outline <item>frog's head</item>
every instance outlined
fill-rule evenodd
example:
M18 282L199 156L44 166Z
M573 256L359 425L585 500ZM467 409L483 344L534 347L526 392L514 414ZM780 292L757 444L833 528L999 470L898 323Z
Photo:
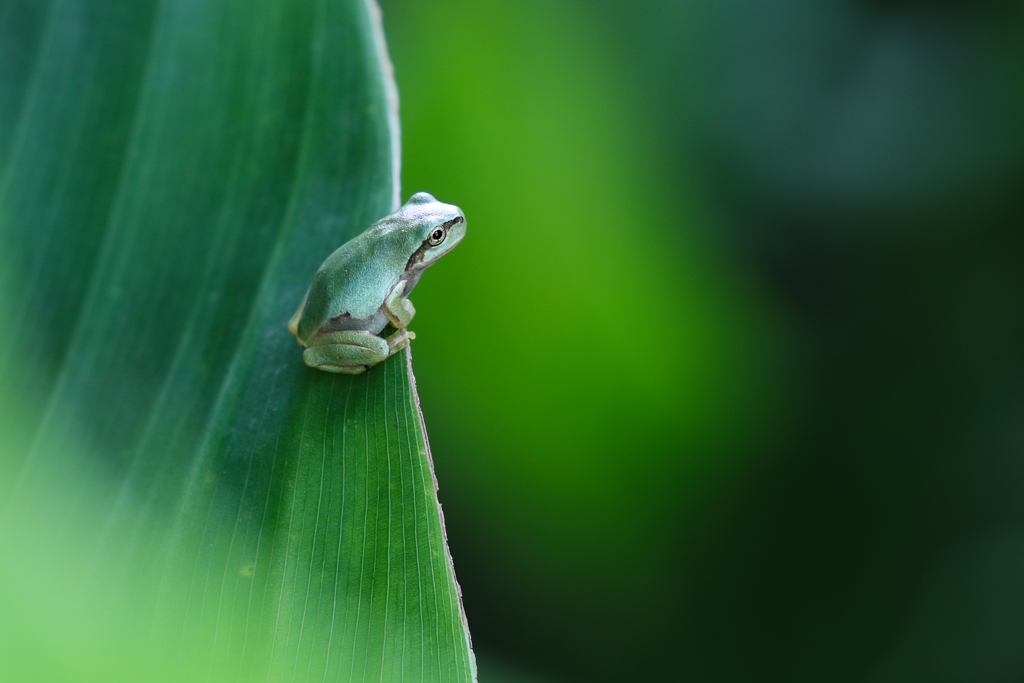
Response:
M466 223L464 214L457 206L440 202L427 192L420 192L413 195L397 214L417 236L421 243L409 259L406 270L421 270L427 268L454 248L464 237L466 230Z

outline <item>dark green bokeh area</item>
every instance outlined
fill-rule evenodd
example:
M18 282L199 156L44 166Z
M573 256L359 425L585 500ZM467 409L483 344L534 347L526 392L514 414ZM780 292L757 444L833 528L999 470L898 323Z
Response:
M1024 357L1022 200L1024 121L1020 6L1009 2L694 0L690 2L387 0L384 20L402 97L405 194L425 189L467 211L469 239L418 288L415 357L454 559L484 680L493 661L562 681L1018 681L1024 673Z

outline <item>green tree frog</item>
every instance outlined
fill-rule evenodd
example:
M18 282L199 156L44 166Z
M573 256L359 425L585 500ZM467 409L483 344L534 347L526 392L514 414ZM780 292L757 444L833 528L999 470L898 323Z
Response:
M456 206L440 202L425 191L415 194L396 212L378 221L339 248L320 266L304 299L287 326L304 350L303 359L308 366L335 373L359 374L406 347L416 335L407 328L415 313L415 307L407 298L427 268L453 249L465 236L466 224L463 212ZM379 335L389 322L397 330L384 339Z

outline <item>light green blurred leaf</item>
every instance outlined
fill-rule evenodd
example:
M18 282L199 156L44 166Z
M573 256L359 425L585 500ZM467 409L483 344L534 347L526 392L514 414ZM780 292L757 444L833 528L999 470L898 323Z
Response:
M0 668L24 680L278 680L471 681L475 670L443 528L408 354L399 354L361 377L334 376L307 369L285 324L322 258L397 204L398 128L390 72L374 4L356 0L6 0L0 7L0 352L0 630Z

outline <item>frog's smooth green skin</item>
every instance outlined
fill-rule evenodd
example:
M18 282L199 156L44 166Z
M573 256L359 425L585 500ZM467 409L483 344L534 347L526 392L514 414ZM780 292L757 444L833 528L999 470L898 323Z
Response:
M416 312L407 297L419 281L424 270L453 249L464 238L466 227L464 213L456 206L439 202L427 192L415 194L396 212L378 221L330 255L316 273L311 287L287 326L304 349L305 364L328 372L358 374L405 347L416 336L406 328ZM386 338L379 335L389 322L397 331Z

